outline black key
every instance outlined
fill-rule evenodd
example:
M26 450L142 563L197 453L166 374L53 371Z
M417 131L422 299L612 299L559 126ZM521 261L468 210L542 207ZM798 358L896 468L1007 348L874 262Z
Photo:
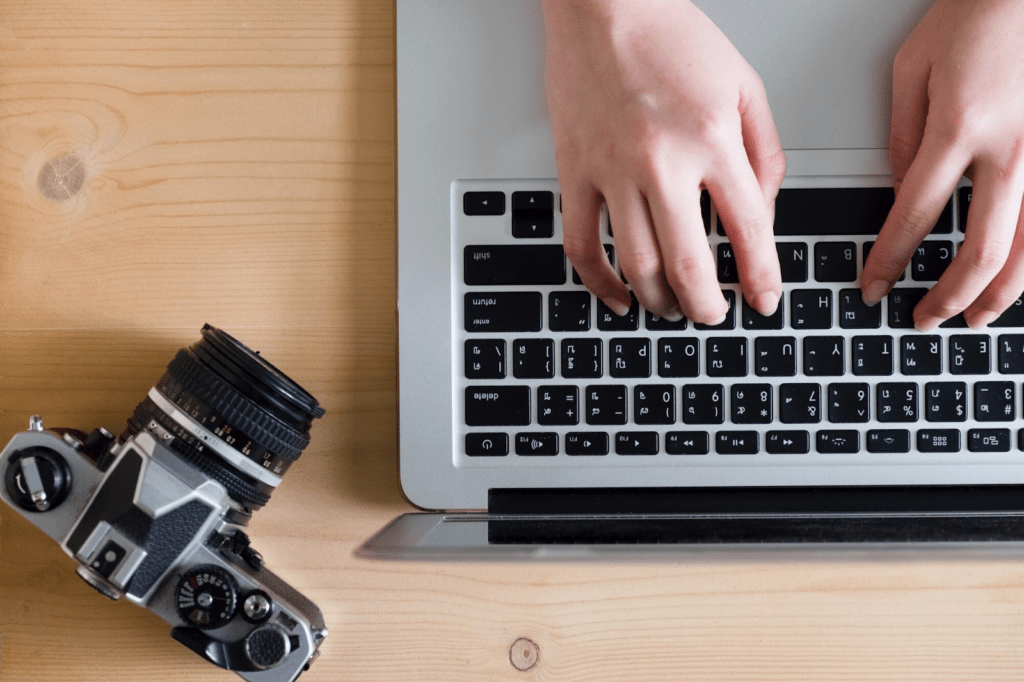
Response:
M683 422L687 424L720 424L724 422L723 399L724 393L723 386L719 384L710 384L706 385L685 385L682 390L683 400Z
M876 329L881 327L881 305L868 306L863 301L860 289L844 289L839 292L839 314L840 326L845 329Z
M967 420L967 387L965 382L930 382L925 385L925 418L930 422L962 422Z
M553 193L546 191L522 191L512 193L512 233L515 238L549 238L553 236Z
M538 408L537 423L545 426L574 425L579 424L579 402L578 387L571 385L560 385L556 386L539 386L537 400Z
M972 187L963 187L958 190L959 218L959 228L961 232L965 232L966 228L969 208L972 196Z
M615 266L615 253L614 246L609 244L603 244L605 253L610 265L614 268ZM583 283L577 271L573 268L572 280L574 284L582 285Z
M513 342L512 370L514 378L523 379L549 379L555 377L554 364L554 341L550 339L518 339Z
M542 327L542 298L539 292L478 292L466 294L464 298L464 318L466 331L473 333L513 332L539 332Z
M634 387L634 422L641 425L674 424L676 419L675 404L675 390L673 385L666 384L664 385L638 385Z
M645 338L614 338L609 341L610 352L609 363L609 376L616 378L647 378L651 376L652 354L650 340Z
M1005 334L998 337L999 352L998 369L1000 373L1007 374L1020 374L1024 373L1024 334Z
M1024 429L1018 429L1018 449L1024 452Z
M666 452L670 455L705 455L709 453L709 436L707 432L701 431L675 431L666 433Z
M566 269L564 253L561 245L474 245L465 247L464 254L464 281L469 286L547 285L566 284Z
M754 455L758 453L759 449L759 434L755 431L719 431L716 435L716 452L721 455Z
M585 291L561 291L550 293L548 298L549 312L549 327L552 332L576 332L589 331L591 327L591 305L592 297L590 293Z
M961 432L957 429L927 429L917 431L917 451L925 453L952 453L959 452L961 447Z
M837 336L830 337L806 337L803 342L803 363L804 373L809 376L839 376L845 374L845 338Z
M471 216L484 215L503 215L505 211L506 200L504 192L465 192L463 199L463 205L464 213Z
M939 326L941 328L954 328L967 329L968 326L962 312L942 322Z
M518 239L531 238L549 238L553 237L554 231L554 222L553 215L527 215L525 216L517 215L514 210L512 221L512 236Z
M937 335L908 335L901 337L901 373L908 376L939 375L942 371L942 338Z
M515 450L517 455L524 456L553 456L558 454L558 433L534 432L532 433L518 433L515 437Z
M598 378L602 376L602 339L578 338L571 338L562 340L561 347L561 374L563 378Z
M971 452L1009 452L1011 448L1011 435L1009 429L971 429L968 433L968 450Z
M816 433L816 451L822 454L857 454L860 449L860 432L855 430L823 430Z
M990 351L991 339L988 335L980 334L967 334L949 336L950 373L959 375L974 374L989 374L991 370Z
M787 424L819 423L821 419L821 386L817 384L784 384L779 387L780 397L780 422Z
M773 392L771 384L734 384L731 390L731 419L734 424L767 424L772 422L772 415Z
M743 328L749 330L779 330L783 328L784 322L784 300L780 300L776 309L771 315L767 316L762 315L748 304L744 298L742 305Z
M694 329L701 330L722 331L735 329L735 319L736 295L734 291L730 290L723 290L722 293L729 306L727 311L726 318L722 323L712 326L700 323L694 323Z
M1015 302L994 321L988 326L997 328L1012 327L1024 327L1024 296L1018 298Z
M810 450L810 437L808 431L768 431L766 435L766 451L770 454L808 454Z
M500 339L476 339L465 341L465 376L469 379L501 379L506 377L505 341Z
M650 331L682 331L687 329L688 322L685 317L677 321L670 321L655 315L649 311L645 311L645 319L646 329Z
M911 436L909 430L901 429L877 429L867 431L867 451L874 454L893 453L909 453L911 445Z
M911 265L911 276L916 281L937 281L953 260L953 242L945 240L927 240L920 243L913 255Z
M620 316L615 313L606 305L602 301L598 300L598 309L597 326L600 331L637 331L639 327L639 305L635 298L631 296L632 300L631 306L626 315Z
M473 427L488 426L521 426L530 424L530 411L531 389L527 386L474 386L465 388L465 414L466 424Z
M466 434L465 445L466 456L507 456L509 451L508 434L500 432L483 433L475 432Z
M832 310L833 306L832 291L827 289L798 289L791 292L791 325L796 329L828 329L832 327Z
M722 243L717 246L717 260L716 258L718 281L721 283L738 283L739 280L735 257L730 243Z
M711 225L711 203L709 194L706 190L702 190L699 201L700 209L703 223L706 231L706 235L710 235Z
M512 208L513 212L522 212L535 211L546 214L554 212L554 196L552 192L548 191L518 191L512 193Z
M658 433L654 432L618 432L615 437L615 450L617 455L656 455L659 450L659 442Z
M711 377L742 377L748 375L747 354L747 339L739 337L712 337L707 339L707 375Z
M782 283L799 283L806 282L808 278L807 253L807 244L800 242L777 242L776 246L781 272Z
M795 355L796 341L795 337L759 337L755 339L754 358L755 373L759 376L796 376L796 359Z
M852 350L853 374L860 376L888 376L893 374L894 339L890 336L855 336L852 340Z
M586 423L590 425L619 425L627 423L627 387L622 385L593 385L586 388L587 402L586 407Z
M879 422L887 423L894 422L915 422L918 418L918 384L907 382L883 382L876 385L876 402L877 418Z
M953 230L953 200L951 196L931 232L932 235L941 234L950 234Z
M835 423L856 423L870 421L870 408L869 385L865 383L833 383L828 386L829 398L829 421Z
M658 343L658 375L664 378L695 377L699 375L699 340L695 338L661 338Z
M565 446L566 454L572 456L602 456L609 454L609 438L607 433L601 432L570 432L565 435Z
M921 288L898 288L892 290L888 296L888 326L892 328L905 328L909 329L914 327L913 310L929 290Z
M856 245L852 242L820 242L815 245L814 269L816 282L854 282L857 277Z
M974 415L976 420L982 422L1005 421L1013 421L1015 417L1015 384L1011 381L992 381L990 382L979 382L974 385Z
M892 187L873 187L869 188L839 188L783 189L779 191L776 201L774 233L778 236L831 235L877 235L894 203L894 193Z
M875 242L873 241L865 241L862 248L863 254L863 263L866 264L870 252ZM906 272L901 272L900 276L897 281L904 281L906 278Z

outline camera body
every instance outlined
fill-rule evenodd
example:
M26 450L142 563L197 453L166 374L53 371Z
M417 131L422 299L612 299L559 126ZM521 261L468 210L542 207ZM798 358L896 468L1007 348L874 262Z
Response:
M229 400L214 396L232 381L260 402L298 386L279 381L263 394L239 379L267 375L273 367L219 330L206 327L203 341L180 353L166 375L138 407L124 434L117 438L102 428L87 434L65 429L45 430L39 417L31 417L29 430L16 434L0 455L0 499L55 541L79 564L78 575L107 597L124 599L148 608L172 626L172 637L202 657L253 682L292 682L313 662L328 631L318 607L263 566L263 559L250 545L244 530L254 509L266 503L283 470L298 457L297 448L269 450L260 444L278 444L265 432L268 423L246 421L247 409L232 411L241 394L228 385ZM180 370L198 359L202 365L194 383ZM313 400L300 427L324 413ZM234 352L240 364L222 364ZM248 362L247 372L236 372Z

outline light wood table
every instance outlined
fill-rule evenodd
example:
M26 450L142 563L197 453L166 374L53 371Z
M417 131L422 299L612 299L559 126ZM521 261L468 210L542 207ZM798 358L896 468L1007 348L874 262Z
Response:
M354 559L353 550L392 517L409 509L398 488L396 456L394 126L394 9L388 0L288 0L116 1L1 0L0 5L0 432L4 441L39 413L49 426L120 428L178 348L193 343L205 321L221 327L262 352L322 400L329 414L314 426L313 443L251 526L251 535L272 569L323 608L330 631L320 658L303 680L469 681L494 680L1024 680L1024 568L1019 560L822 560L613 565L383 563ZM170 639L167 625L142 608L106 601L74 576L74 564L53 543L12 512L0 509L0 677L4 682L232 680L234 675L212 667Z

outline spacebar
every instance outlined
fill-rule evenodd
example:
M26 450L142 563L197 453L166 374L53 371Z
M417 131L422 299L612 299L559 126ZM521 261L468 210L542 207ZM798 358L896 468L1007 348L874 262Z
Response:
M870 187L866 188L817 188L781 189L776 200L776 215L774 233L778 236L849 235L877 235L895 201L892 187Z

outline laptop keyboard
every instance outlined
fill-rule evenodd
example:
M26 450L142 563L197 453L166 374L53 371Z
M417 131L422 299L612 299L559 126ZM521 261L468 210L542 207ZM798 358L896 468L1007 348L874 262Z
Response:
M662 320L634 304L628 315L619 318L584 288L563 254L557 181L462 181L453 185L454 276L460 296L452 324L458 341L453 360L458 458L462 466L559 466L635 464L639 456L662 465L722 465L761 457L792 464L796 455L820 461L906 462L1010 461L1024 450L1019 374L1024 373L1024 309L1021 299L982 333L970 330L959 315L926 335L913 330L912 309L951 261L961 241L972 190L962 186L951 199L937 225L915 253L907 272L879 306L862 304L858 275L894 199L891 187L782 189L776 204L776 233L784 293L776 314L762 317L742 300L733 252L705 194L701 206L719 280L731 308L725 322L716 326ZM611 264L617 268L613 228L602 225L603 242Z

